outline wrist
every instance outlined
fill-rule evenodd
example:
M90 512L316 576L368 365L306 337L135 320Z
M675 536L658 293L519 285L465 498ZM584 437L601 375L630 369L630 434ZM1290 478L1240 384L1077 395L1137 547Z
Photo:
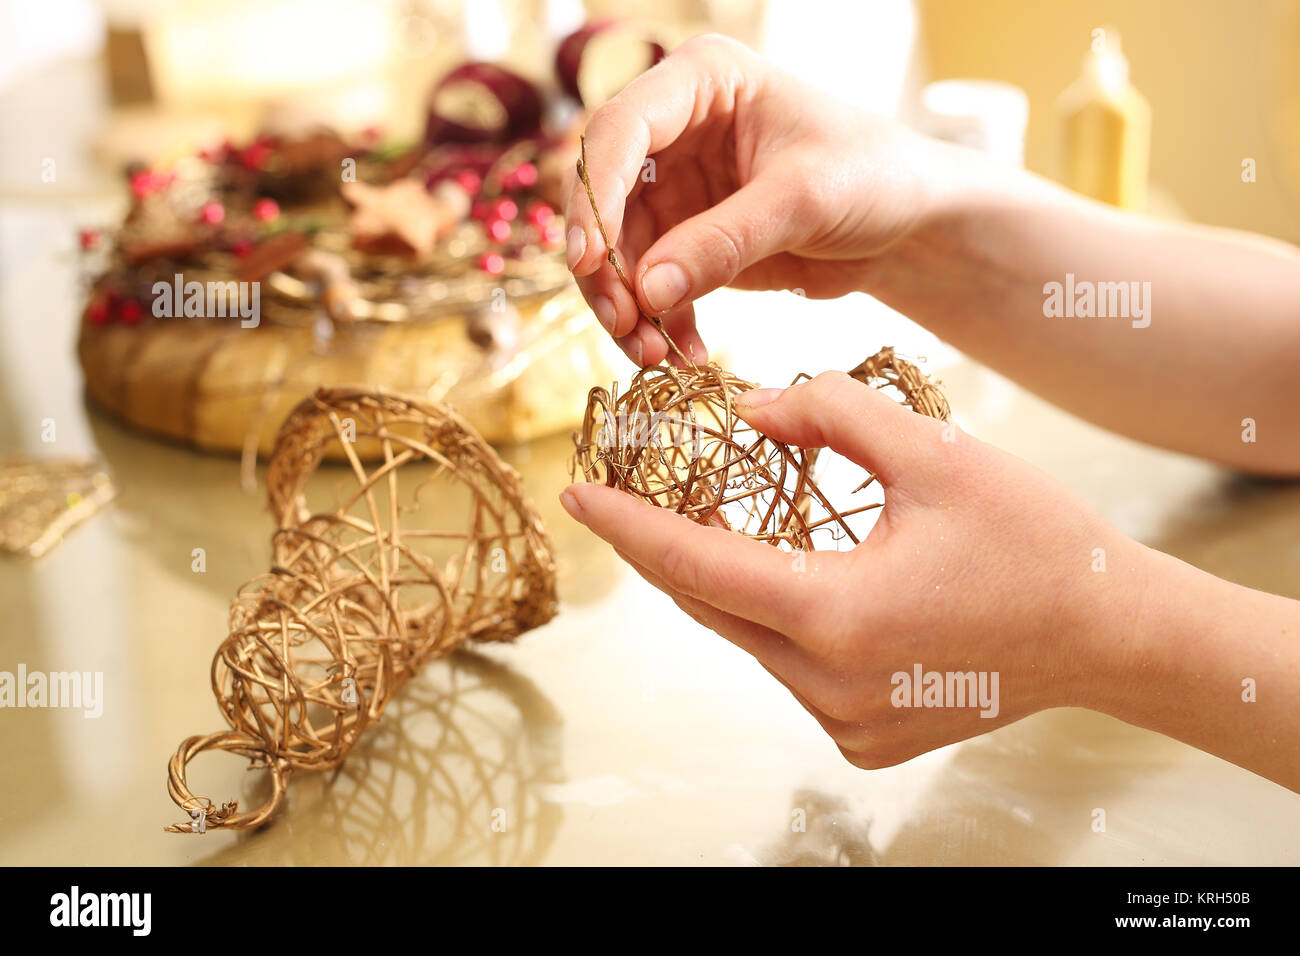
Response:
M908 231L867 265L860 289L909 314L959 314L982 285L1010 282L1018 263L1007 260L1007 252L1021 247L1014 236L1036 212L1047 208L1055 187L1021 169L1001 164L971 149L925 139L916 153L916 214Z
M1119 711L1127 712L1132 701L1145 692L1142 687L1156 661L1155 654L1166 649L1162 631L1169 621L1170 596L1176 589L1177 566L1186 566L1123 535L1108 525L1091 538L1098 544L1079 557L1083 566L1070 571L1067 597L1060 608L1065 625L1061 632L1064 681L1060 684L1061 705L1082 707L1126 719Z
M1181 710L1180 694L1215 666L1213 662L1217 633L1214 608L1232 600L1230 593L1237 587L1161 552L1129 540L1127 546L1109 561L1102 584L1093 595L1099 606L1099 623L1087 640L1088 677L1082 685L1078 704L1131 723L1168 732L1167 719Z

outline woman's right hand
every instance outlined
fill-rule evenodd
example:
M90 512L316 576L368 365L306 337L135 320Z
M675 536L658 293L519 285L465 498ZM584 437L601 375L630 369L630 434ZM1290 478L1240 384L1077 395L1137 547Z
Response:
M569 266L594 313L636 364L653 365L665 358L668 345L641 313L659 316L678 347L697 363L708 357L695 326L692 300L722 285L751 289L800 289L806 296L830 298L861 289L868 264L913 232L937 208L939 184L952 182L952 150L888 120L846 106L772 66L740 43L717 35L693 38L593 113L585 131L587 170L603 223L636 292L635 302L611 266L583 184L575 177L567 205Z

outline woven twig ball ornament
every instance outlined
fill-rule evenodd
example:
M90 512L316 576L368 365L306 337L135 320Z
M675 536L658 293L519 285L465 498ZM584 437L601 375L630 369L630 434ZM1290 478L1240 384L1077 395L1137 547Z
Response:
M229 634L214 658L210 680L229 730L184 740L169 766L169 793L193 819L167 828L170 832L259 827L279 808L292 770L326 770L337 766L398 690L431 658L444 656L466 641L508 641L550 619L556 611L554 563L548 538L515 473L461 418L445 407L382 391L324 388L298 406L282 426L268 469L269 504L277 522L271 571L245 586L232 604ZM218 806L190 791L185 778L186 763L205 749L228 750L270 770L273 795L259 810L241 814L235 801ZM311 497L323 482L334 486L328 507L316 507ZM325 457L343 459L335 475L317 471Z
M809 510L801 504L816 490L810 479L812 458L797 448L791 448L758 433L737 416L733 402L738 394L755 386L712 364L691 369L657 366L640 370L622 395L600 388L592 389L581 432L575 436L574 473L592 481L616 487L657 506L685 514L700 523L713 523L774 544L785 542L794 549L811 549Z
M938 384L929 379L918 366L898 356L892 347L887 347L864 361L859 366L848 372L849 376L868 385L882 390L914 411L947 422L951 416L950 407Z
M590 392L582 429L574 435L573 477L618 488L651 504L791 550L814 550L814 532L825 531L834 539L860 540L848 519L881 506L878 502L841 511L825 496L813 476L820 449L800 449L762 435L735 413L735 397L756 386L713 364L682 369L664 365L639 370L625 393L597 387ZM940 390L917 367L886 348L848 373L855 379L886 391L916 412L947 421L950 409ZM875 482L870 474L857 491Z

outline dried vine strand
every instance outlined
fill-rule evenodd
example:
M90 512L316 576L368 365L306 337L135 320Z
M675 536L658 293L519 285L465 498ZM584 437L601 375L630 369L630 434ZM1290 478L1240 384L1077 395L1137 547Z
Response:
M610 241L598 209L597 203L586 166L585 135L580 140L580 157L577 163L577 172L586 192L596 225L607 250L607 259L631 297L634 303L638 301L631 282L621 265L613 245ZM680 350L664 326L661 317L649 315L641 311L638 303L638 311L641 317L652 323L662 336L672 351L687 365L694 368L696 364Z

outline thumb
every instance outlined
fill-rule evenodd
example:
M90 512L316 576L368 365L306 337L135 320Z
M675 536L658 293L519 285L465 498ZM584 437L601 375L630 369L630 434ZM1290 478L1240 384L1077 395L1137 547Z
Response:
M805 448L828 447L876 475L884 485L905 484L912 489L929 474L942 474L931 466L946 456L943 449L953 447L943 433L949 425L900 405L883 393L840 372L825 372L810 380L784 389L759 389L739 394L735 400L736 413L760 432L780 442Z
M707 209L687 219L667 231L640 257L634 278L640 308L655 316L731 282L738 274L751 265L788 247L793 223L797 220L792 207L795 191L760 177Z

